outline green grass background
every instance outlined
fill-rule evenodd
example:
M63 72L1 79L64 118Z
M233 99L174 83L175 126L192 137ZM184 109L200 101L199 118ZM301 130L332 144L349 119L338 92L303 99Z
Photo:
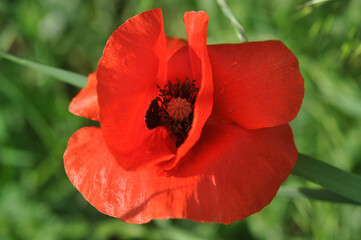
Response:
M72 115L67 110L70 100L77 93L78 89L0 58L0 239L110 239L258 239L361 239L361 207L350 205L321 202L277 196L272 203L260 212L244 220L227 225L198 223L185 220L154 221L143 225L127 224L102 214L87 203L71 184L64 171L62 156L69 138L78 128L95 123ZM335 0L309 5L302 5L307 1L271 0L228 0L229 6L243 26L250 41L281 39L298 57L305 82L306 91L303 105L299 115L292 123L297 146L300 152L310 155L350 172L361 175L361 0ZM214 0L87 0L0 0L0 50L25 58L86 75L95 70L103 48L110 34L128 18L143 11L156 7L163 8L165 27L167 35L184 37L183 12L190 10L204 10L209 14L208 43L233 43L238 41L233 29ZM283 186L289 187L304 186L315 186L291 175Z

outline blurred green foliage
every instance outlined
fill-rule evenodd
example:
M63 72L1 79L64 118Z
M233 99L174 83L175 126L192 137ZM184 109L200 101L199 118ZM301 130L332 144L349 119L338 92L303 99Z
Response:
M333 239L361 239L361 209L355 206L321 202L313 202L306 199L290 199L279 196L262 211L244 220L228 225L197 223L185 220L154 221L144 225L127 224L100 213L87 203L71 184L64 172L62 158L69 136L83 126L97 124L70 114L67 109L69 102L78 90L48 77L4 60L0 60L0 239L208 239ZM298 57L305 81L306 93L300 114L292 124L297 145L300 152L316 157L348 171L361 175L361 23L361 0L304 1L270 0L228 0L229 7L242 24L250 41L281 39ZM222 43L239 42L232 27L220 10L215 0L117 0L74 0L70 1L54 0L0 0L0 50L22 57L86 75L95 70L103 48L110 34L128 18L147 9L162 7L167 35L186 37L182 20L184 12L190 10L205 10L210 17L208 32L208 43ZM289 186L314 186L291 175L284 185Z

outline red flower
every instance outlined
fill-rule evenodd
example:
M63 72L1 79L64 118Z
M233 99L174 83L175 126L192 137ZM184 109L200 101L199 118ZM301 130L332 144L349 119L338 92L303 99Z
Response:
M103 213L134 223L144 223L153 219L186 218L198 221L228 223L242 219L260 210L272 200L281 184L291 172L298 155L288 123L297 115L303 98L303 79L299 71L297 58L279 41L254 42L239 44L206 45L206 33L208 17L205 12L186 12L184 18L188 41L164 36L161 9L155 9L140 14L128 20L113 33L107 43L96 73L90 75L88 84L70 104L70 111L77 115L100 121L101 128L85 127L76 132L69 141L64 157L66 171L73 184L93 206Z

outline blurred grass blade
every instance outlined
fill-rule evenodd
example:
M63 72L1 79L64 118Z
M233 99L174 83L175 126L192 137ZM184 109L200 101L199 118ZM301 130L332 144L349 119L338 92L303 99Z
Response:
M294 189L281 187L277 194L277 196L281 196L293 198L305 198L313 200L317 200L333 202L338 203L344 203L351 204L360 205L360 203L350 199L342 196L326 189L314 189L304 188Z
M298 160L292 172L293 174L318 184L331 191L356 202L361 203L361 177L354 174L343 171L326 163L320 161L308 156L301 154L299 154Z
M32 69L49 75L59 80L72 85L78 87L82 88L86 86L87 81L87 77L79 74L70 72L65 70L59 69L41 64L31 61L23 59L1 52L0 53L0 57L4 58L15 63L28 67Z
M217 2L223 13L228 20L229 20L236 32L237 37L239 38L241 42L246 42L248 41L244 31L243 27L234 15L228 6L226 2L226 0L217 0Z
M297 9L300 9L308 7L314 5L330 1L331 0L312 0L310 1L305 3L298 6Z

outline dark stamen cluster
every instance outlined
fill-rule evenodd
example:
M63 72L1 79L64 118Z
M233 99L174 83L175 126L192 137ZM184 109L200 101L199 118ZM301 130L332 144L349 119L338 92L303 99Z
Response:
M171 137L176 137L176 147L178 147L184 142L188 135L189 130L191 129L193 118L193 110L188 117L181 121L176 120L169 115L167 111L167 107L169 102L173 99L179 97L187 100L191 105L193 109L196 98L196 95L199 89L195 85L195 80L189 80L188 78L182 82L178 78L175 84L170 81L161 89L158 85L159 90L159 94L156 98L152 100L150 105L146 113L145 117L145 121L148 129L152 129L159 126L164 126L169 133Z

